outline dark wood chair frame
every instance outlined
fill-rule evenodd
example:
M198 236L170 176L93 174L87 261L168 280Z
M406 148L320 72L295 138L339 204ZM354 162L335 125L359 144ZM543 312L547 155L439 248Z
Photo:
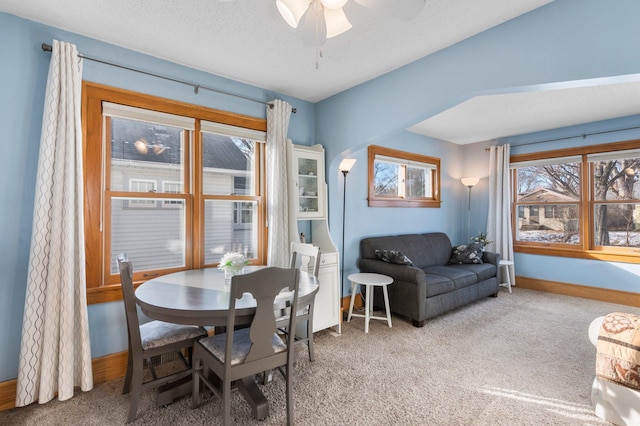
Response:
M202 327L174 325L173 330L183 329L191 337L148 349L143 349L142 340L133 283L133 267L131 261L127 260L126 255L122 254L117 257L121 279L121 283L127 324L128 338L128 352L127 369L123 389L123 394L131 393L127 423L134 421L137 416L137 410L143 388L150 386L157 386L192 375L191 360L193 345L199 339L207 335L206 330ZM185 369L164 376L158 377L153 366L152 358L161 355L176 352L184 364ZM143 382L145 359L152 377L149 381ZM189 360L185 359L183 351L187 351Z
M248 378L254 379L255 375L271 369L279 369L286 381L287 424L293 424L292 368L294 354L292 350L293 339L285 339L286 343L278 336L274 308L276 297L283 289L294 292L290 302L293 313L297 311L298 303L299 269L270 267L251 273L232 277L231 282L229 309L225 333L200 340L195 344L193 358L193 377L192 408L196 408L199 404L200 380L215 394L223 400L223 425L231 425L230 395L232 382ZM236 308L238 301L247 292L256 300L256 307L248 329L237 329L236 317L244 317L248 314L246 310ZM296 315L289 315L288 329L295 329ZM217 348L218 357L209 350L207 346ZM275 349L274 342L278 342L279 350ZM286 365L286 372L281 368ZM268 415L268 409L264 416Z
M321 252L319 248L308 244L297 243L293 242L291 245L291 260L290 267L293 268L307 267L309 273L317 278L319 273L321 258ZM300 306L297 315L299 321L306 321L307 327L306 336L302 337L294 333L296 343L302 343L308 345L309 360L314 362L315 356L313 338L313 317L315 296L309 302L306 306ZM285 315L277 320L279 329L287 335L288 331L286 327L289 315Z

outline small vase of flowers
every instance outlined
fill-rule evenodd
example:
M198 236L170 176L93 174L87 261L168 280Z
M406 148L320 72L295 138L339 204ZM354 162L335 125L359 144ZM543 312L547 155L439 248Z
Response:
M481 245L483 250L484 250L486 246L490 245L493 241L488 240L487 233L485 232L478 232L480 233L476 236L471 238L472 241Z
M248 263L248 261L244 255L240 253L226 253L221 259L218 268L223 270L225 274L225 280L230 280L234 275L238 275L244 273L244 268Z

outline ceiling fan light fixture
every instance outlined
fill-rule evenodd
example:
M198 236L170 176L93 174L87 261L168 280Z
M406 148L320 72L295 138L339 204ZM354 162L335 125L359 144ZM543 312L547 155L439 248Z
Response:
M340 9L346 4L348 0L321 0L321 2L326 9Z
M279 12L284 20L293 28L297 28L300 20L307 10L310 4L310 0L276 0L276 5Z
M347 18L342 8L336 9L332 9L324 8L324 16L326 24L326 37L331 38L339 35L347 31L352 28L352 24L350 22Z

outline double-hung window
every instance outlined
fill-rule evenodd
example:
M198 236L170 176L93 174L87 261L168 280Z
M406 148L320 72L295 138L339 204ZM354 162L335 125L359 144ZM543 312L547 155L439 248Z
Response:
M514 249L520 252L635 262L640 262L640 186L640 140L534 154L514 155L511 159L513 190L513 205Z
M541 245L570 246L579 246L581 242L580 223L581 201L581 156L545 159L523 162L514 164L515 172L515 208L517 212L515 219L515 241Z
M264 188L264 147L266 122L262 119L240 116L112 88L85 83L83 87L85 127L85 235L87 259L87 285L91 303L114 298L91 297L92 293L108 292L107 285L120 283L116 255L125 252L134 265L134 280L138 281L175 271L216 265L226 252L242 252L251 262L263 264L266 256L265 244L266 238Z
M108 272L105 281L118 274L116 255L125 252L134 264L137 271L144 271L148 274L164 269L185 267L187 263L186 245L187 241L187 198L191 191L185 161L186 147L190 145L195 125L195 119L107 102L102 102L103 130L105 138L105 187L103 195L104 216L105 252L110 254L103 259ZM166 203L176 208L170 209L163 208ZM172 181L173 185L162 185L166 181Z
M640 185L638 181L640 174L640 150L628 150L624 151L589 154L590 176L593 183L590 210L592 217L593 235L592 239L593 249L617 251L626 248L640 248Z

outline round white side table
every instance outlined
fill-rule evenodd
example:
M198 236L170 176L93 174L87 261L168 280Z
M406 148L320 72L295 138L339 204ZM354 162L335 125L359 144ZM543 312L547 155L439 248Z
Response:
M386 320L389 327L392 327L387 286L393 282L393 278L385 275L373 273L358 273L347 276L351 283L351 289L352 291L347 322L351 320L352 316L365 318L365 333L369 332L369 323L371 319ZM386 313L386 317L373 316L373 291L371 291L371 286L381 286L383 289ZM365 314L353 314L353 309L357 285L361 285L365 286Z
M507 282L498 284L503 287L507 287L510 294L511 292L512 294L512 288L511 290L512 283L510 278L510 274L509 267L514 265L514 262L509 260L500 260L499 263L499 268L503 266L503 272L506 276L506 281Z

